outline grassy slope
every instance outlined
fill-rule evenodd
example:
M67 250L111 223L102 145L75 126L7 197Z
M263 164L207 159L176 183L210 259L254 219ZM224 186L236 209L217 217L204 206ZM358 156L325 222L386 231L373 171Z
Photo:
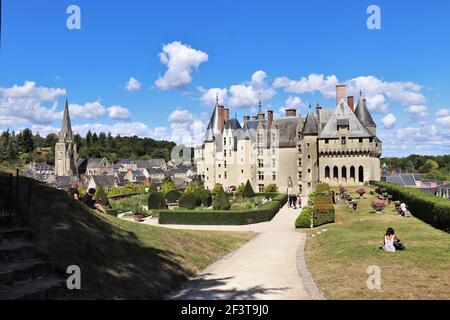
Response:
M68 265L80 265L82 274L82 297L87 298L114 299L145 299L160 298L165 294L180 287L182 282L229 252L235 249L253 237L253 233L192 231L171 230L128 222L113 217L100 215L73 201L64 192L42 185L35 185L33 192L33 200L31 221L32 229L37 245L49 254L52 261L65 271Z
M317 229L328 229L327 231L307 240L306 247L306 260L309 268L320 287L324 289L325 296L330 299L450 299L450 235L431 226L414 217L406 218L397 215L393 203L381 214L375 215L369 205L376 197L366 194L366 200L360 200L356 213L342 204L337 207L337 222L332 225L327 225ZM394 228L396 233L407 247L406 251L389 254L377 248L381 246L385 230L390 226ZM381 269L382 290L369 290L366 286L366 281L369 276L366 271L369 265L378 265ZM318 230L309 230L308 233L314 233Z

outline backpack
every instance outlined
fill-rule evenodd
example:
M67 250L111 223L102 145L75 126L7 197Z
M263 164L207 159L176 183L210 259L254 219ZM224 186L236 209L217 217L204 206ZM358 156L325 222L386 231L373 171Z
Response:
M395 240L393 244L396 250L397 250L401 251L406 249L404 245L398 240Z

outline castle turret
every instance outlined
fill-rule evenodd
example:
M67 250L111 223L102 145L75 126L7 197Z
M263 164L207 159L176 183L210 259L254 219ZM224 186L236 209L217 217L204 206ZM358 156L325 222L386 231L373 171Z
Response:
M367 108L366 101L367 100L362 98L362 94L360 92L360 95L355 112L355 114L359 121L369 130L371 134L376 135L376 125L368 109Z

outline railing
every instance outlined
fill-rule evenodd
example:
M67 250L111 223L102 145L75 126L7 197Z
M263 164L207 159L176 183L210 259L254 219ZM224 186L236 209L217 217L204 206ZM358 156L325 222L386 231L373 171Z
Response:
M15 177L12 173L0 172L0 227L22 226L26 226L29 221L32 191L32 180L20 177L18 169Z

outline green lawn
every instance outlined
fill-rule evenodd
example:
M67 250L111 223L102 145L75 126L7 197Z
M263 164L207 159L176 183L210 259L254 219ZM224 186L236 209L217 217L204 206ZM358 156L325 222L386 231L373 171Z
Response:
M366 200L359 200L358 207L356 212L342 203L337 207L335 224L325 225L319 228L307 230L308 236L326 228L327 231L307 239L305 252L307 265L316 281L328 299L450 299L450 234L436 229L414 217L406 218L397 215L393 204L386 208L383 214L375 214L370 206L376 196L366 194ZM381 245L385 231L389 227L393 227L407 248L404 252L387 253L379 249ZM365 284L369 276L366 272L367 267L375 264L381 268L381 290L369 290ZM354 192L355 188L349 188L354 199L358 197Z
M70 199L66 193L41 184L36 183L33 188L31 219L31 229L35 243L43 251L47 253L51 261L65 272L69 265L80 265L82 276L82 284L81 297L96 299L157 299L180 288L183 282L209 265L240 246L252 238L255 234L248 232L222 232L173 230L134 223L99 214Z

